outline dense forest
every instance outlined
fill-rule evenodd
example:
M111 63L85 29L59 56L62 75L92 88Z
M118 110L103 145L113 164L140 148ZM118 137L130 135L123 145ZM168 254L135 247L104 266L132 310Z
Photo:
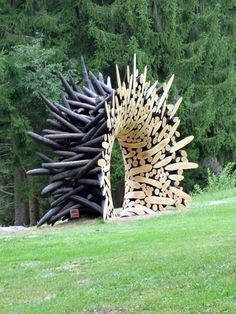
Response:
M82 54L88 66L96 73L100 71L114 79L114 64L118 63L122 71L131 62L133 54L137 54L138 65L141 70L147 64L149 79L163 82L175 73L174 87L170 96L174 102L180 94L185 98L180 111L181 124L180 128L183 135L193 134L195 139L188 149L190 160L200 163L199 169L190 172L185 178L185 189L192 191L194 184L204 185L206 178L206 168L210 166L217 175L227 163L236 159L236 76L235 67L236 21L236 0L193 0L185 1L169 0L165 1L155 0L71 0L67 1L57 0L0 0L0 224L33 225L37 222L39 213L47 210L48 200L40 198L40 191L45 179L26 177L26 171L38 165L39 161L35 155L36 145L26 136L26 131L32 130L39 131L45 126L48 113L38 95L39 90L49 98L56 100L60 95L61 87L57 72L62 72L65 77L69 74L81 82L80 58ZM115 145L113 153L112 178L115 199L119 202L123 184L123 168L119 148Z

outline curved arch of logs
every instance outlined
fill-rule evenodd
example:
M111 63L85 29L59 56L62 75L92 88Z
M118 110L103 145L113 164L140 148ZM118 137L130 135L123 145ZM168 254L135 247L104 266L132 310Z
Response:
M131 74L128 66L125 80L121 82L118 66L116 66L117 89L113 89L110 78L104 79L100 72L97 78L92 72L88 73L83 59L81 59L83 78L83 87L78 86L71 77L67 80L60 74L60 79L67 95L61 94L62 103L52 102L43 95L40 95L53 116L47 120L49 128L43 130L43 135L39 135L33 132L28 132L29 136L48 147L51 152L49 157L43 153L36 153L42 162L41 168L28 171L28 175L50 175L50 183L41 191L42 197L51 195L52 199L49 211L38 221L38 226L47 223L53 225L57 220L70 218L71 211L75 208L88 213L93 212L103 216L104 221L116 216L112 201L110 181L110 162L113 143L117 137L122 150L125 167L125 195L121 217L127 216L152 214L163 210L169 205L177 207L188 204L191 199L179 184L184 179L182 170L196 168L197 164L188 161L187 154L183 148L194 139L191 135L179 141L180 134L177 130L180 123L176 113L182 101L182 97L173 105L167 103L167 98L174 76L160 87L156 81L151 87L150 82L146 81L147 67L140 75L136 66L136 56L134 56L133 69Z

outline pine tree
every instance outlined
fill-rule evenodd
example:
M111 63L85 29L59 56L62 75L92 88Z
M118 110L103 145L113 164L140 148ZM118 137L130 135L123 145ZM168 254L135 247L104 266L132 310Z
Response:
M194 134L195 140L189 149L190 159L201 163L212 158L217 159L223 167L228 161L236 160L235 107L236 90L235 81L236 6L234 0L192 0L186 1L169 0L165 1L155 0L141 1L123 0L86 0L54 1L18 0L8 1L0 0L0 50L5 53L0 55L0 152L1 156L0 169L5 173L1 177L0 188L9 194L0 193L0 198L6 209L12 200L13 170L20 169L23 173L27 167L37 162L31 153L32 149L23 134L26 129L32 127L37 130L45 121L47 114L34 91L42 90L47 96L55 99L54 95L58 95L58 81L54 72L60 70L66 74L70 69L74 77L81 78L78 63L82 54L91 70L114 76L114 63L118 63L122 73L136 51L139 68L148 65L148 79L158 79L160 83L175 73L176 77L171 97L174 101L180 94L185 98L180 111L182 134ZM192 172L186 183L189 189L196 183L205 178L201 166L199 170ZM25 188L20 193L26 199L31 199L31 195L35 195L35 190L29 189L30 184L23 177ZM116 169L120 169L121 161ZM11 219L11 214L5 221ZM117 173L113 176L117 178Z

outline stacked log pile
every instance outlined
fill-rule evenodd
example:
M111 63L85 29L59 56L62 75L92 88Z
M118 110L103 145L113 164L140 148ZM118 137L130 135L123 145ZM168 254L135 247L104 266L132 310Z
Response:
M71 209L76 208L89 213L93 212L102 215L105 198L103 188L103 184L104 177L98 164L98 160L104 156L102 143L107 132L107 120L105 108L105 103L110 102L112 98L113 90L110 84L110 78L105 82L101 73L98 79L92 72L88 73L83 59L82 58L83 87L77 86L71 76L68 81L60 74L60 79L67 95L61 94L62 103L52 102L43 95L40 95L42 99L50 111L52 118L47 120L49 127L43 130L43 135L39 135L33 132L28 132L28 135L38 142L47 146L50 150L50 155L57 156L56 160L49 157L42 153L37 153L38 157L42 160L41 168L28 171L27 175L50 175L50 182L41 192L41 196L52 196L53 200L49 211L42 217L38 223L39 226L45 223L52 224L61 219L69 218Z
M182 205L188 205L191 199L189 195L184 192L180 184L183 179L183 170L197 168L197 164L188 161L187 154L183 148L193 140L193 135L180 140L180 134L177 130L181 120L176 116L177 111L182 101L182 96L174 105L167 103L168 94L174 78L173 75L166 84L159 86L157 81L152 86L146 81L147 73L147 68L145 67L144 72L139 74L136 65L136 57L134 56L133 70L131 74L128 66L124 83L121 80L118 66L116 66L117 89L111 105L111 109L108 113L108 118L109 132L104 146L107 159L99 162L105 175L109 169L109 158L113 141L117 138L121 147L125 166L125 195L121 217L137 215L155 214L156 212L165 210L168 205L174 206L178 208ZM108 197L109 210L112 206L112 200L110 194L106 193ZM104 188L109 191L109 184ZM109 179L104 181L109 183Z
M183 179L183 169L197 168L198 164L188 162L187 153L183 148L192 141L193 135L179 141L180 134L177 130L181 120L175 115L182 101L182 97L173 105L167 103L168 92L174 79L173 75L167 83L160 86L155 82L152 86L146 81L147 69L139 75L136 66L136 57L134 57L133 71L131 75L128 66L125 81L121 82L119 70L116 65L117 87L116 91L112 88L109 76L105 83L102 74L97 77L92 73L88 73L82 58L83 87L77 86L73 79L66 80L60 75L61 80L67 96L61 95L62 104L49 101L45 96L40 95L51 112L52 118L47 120L50 127L43 130L43 136L28 131L29 136L50 148L53 154L58 157L56 161L42 153L37 153L42 162L41 168L28 171L29 175L50 175L50 182L42 191L43 196L49 195L53 197L50 210L39 220L38 227L46 222L52 224L61 219L69 218L71 209L76 208L86 212L95 212L107 219L112 218L115 214L112 201L110 181L110 162L113 143L117 137L122 150L125 167L125 197L121 217L151 214L163 210L169 205L178 207L189 204L190 196L184 192L180 184Z

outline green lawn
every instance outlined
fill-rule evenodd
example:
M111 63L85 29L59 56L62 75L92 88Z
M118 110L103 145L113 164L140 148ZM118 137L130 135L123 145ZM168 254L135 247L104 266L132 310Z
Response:
M236 313L236 192L231 190L213 195L202 195L195 198L191 208L177 213L148 219L118 223L103 223L98 219L93 224L76 225L69 227L61 227L34 229L13 235L1 235L0 240L0 313L150 313Z

